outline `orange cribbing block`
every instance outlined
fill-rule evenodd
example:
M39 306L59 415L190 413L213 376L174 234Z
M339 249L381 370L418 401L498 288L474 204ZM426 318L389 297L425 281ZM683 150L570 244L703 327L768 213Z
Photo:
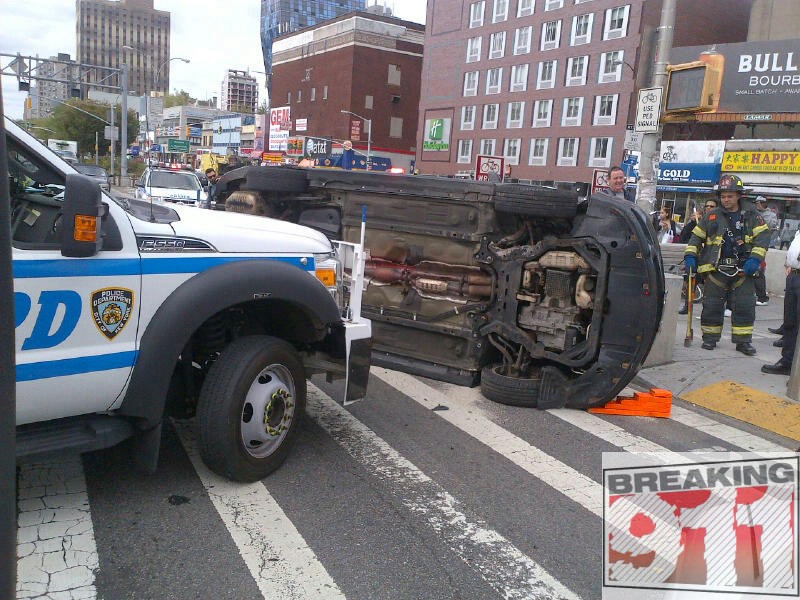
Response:
M669 418L671 414L672 400L672 391L656 388L651 388L650 392L635 392L633 397L627 396L619 396L602 407L589 408L588 412L596 414L605 414Z

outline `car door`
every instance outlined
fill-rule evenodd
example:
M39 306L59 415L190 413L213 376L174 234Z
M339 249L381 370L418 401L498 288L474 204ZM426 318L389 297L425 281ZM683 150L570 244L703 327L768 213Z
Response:
M8 135L10 177L12 192L12 250L14 277L17 424L54 419L107 410L123 392L137 354L136 334L139 315L139 295L141 287L141 266L134 234L124 210L108 196L102 196L109 213L103 220L104 247L92 257L68 258L61 255L60 231L63 194L55 193L65 185L65 174L52 165L21 132L19 138Z

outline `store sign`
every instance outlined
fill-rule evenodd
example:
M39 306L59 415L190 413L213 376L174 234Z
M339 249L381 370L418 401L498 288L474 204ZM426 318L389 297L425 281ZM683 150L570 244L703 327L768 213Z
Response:
M287 149L289 137L289 131L270 131L269 138L269 151L276 151L285 152Z
M722 167L723 171L744 172L785 173L800 173L800 152L774 151L738 151L724 153Z
M704 192L709 192L719 178L725 141L664 141L661 145L659 155L657 174L657 191Z
M449 152L450 146L451 118L433 118L425 120L425 132L423 140L423 151Z
M291 126L291 110L289 106L283 106L285 107L274 108L270 110L270 131L289 130Z
M320 158L329 157L331 153L331 140L326 138L312 137L305 137L305 149L302 156L315 159Z
M791 39L768 41L758 41L730 44L719 44L715 46L714 62L722 69L721 96L717 112L727 112L746 113L750 116L761 113L800 113L800 38ZM679 64L702 60L704 51L708 57L708 46L673 48L670 52L670 63Z

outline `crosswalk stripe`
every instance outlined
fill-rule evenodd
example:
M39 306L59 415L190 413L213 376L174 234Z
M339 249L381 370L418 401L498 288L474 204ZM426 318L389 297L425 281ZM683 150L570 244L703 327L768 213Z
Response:
M236 544L243 559L265 599L280 598L301 598L311 600L344 600L345 596L290 520L262 483L245 484L232 482L211 472L202 461L197 450L193 430L188 422L174 421L174 425L184 447L213 504Z
M309 385L307 412L340 445L353 457L367 467L393 489L405 507L425 520L449 546L451 550L479 574L482 579L503 597L512 600L576 599L580 598L500 534L465 514L460 502L413 464L403 457L380 437L313 385Z
M460 429L565 496L602 518L602 488L598 483L484 417L475 399L463 394L458 394L467 399L467 403L458 402L410 375L381 368L372 368L371 373L426 408L431 409L441 404L447 405L450 410L435 412L438 416Z
M62 597L92 600L97 597L94 574L99 564L86 483L80 456L76 454L42 461L20 463L18 480L17 583L17 599Z

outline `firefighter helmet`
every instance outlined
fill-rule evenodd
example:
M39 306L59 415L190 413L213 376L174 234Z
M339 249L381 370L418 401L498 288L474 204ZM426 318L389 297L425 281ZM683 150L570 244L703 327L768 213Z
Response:
M744 184L739 176L730 174L723 174L720 178L719 183L716 187L716 192L729 191L736 191L742 193L745 191Z

